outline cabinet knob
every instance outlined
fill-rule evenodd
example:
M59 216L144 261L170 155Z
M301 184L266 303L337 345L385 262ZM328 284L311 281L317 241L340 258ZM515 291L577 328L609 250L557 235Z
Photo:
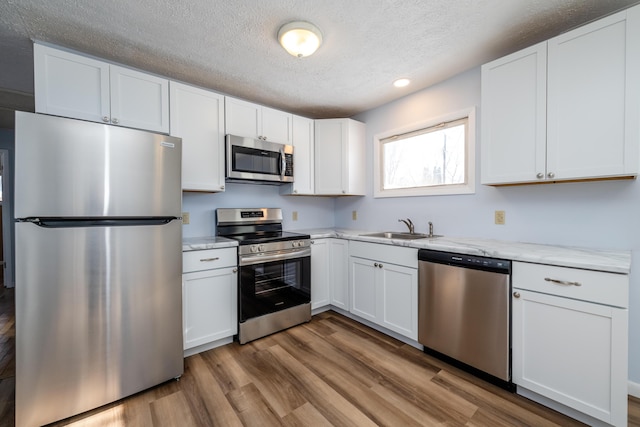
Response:
M114 124L118 124L119 122L120 121L116 118L112 118L111 122Z
M221 190L224 190L225 188L224 184L223 186L222 184L220 187Z
M103 122L109 123L108 122L110 121L108 116L103 116L102 118Z
M293 193L296 194L297 194L298 191L297 190L293 190Z
M378 267L378 263L374 263L374 267Z
M542 173L537 173L536 177L539 179L542 179L544 176L544 174Z
M311 244L315 244L315 241L313 240L310 241Z
M552 172L550 172L547 174L548 178L554 178L555 176L556 175Z
M383 264L379 263L378 266L379 268L383 268Z
M238 269L236 268L235 267L232 271L233 273L237 273Z
M520 298L520 296L521 296L519 292L514 292L513 295L515 298Z
M346 192L346 190L342 190L342 193L345 194Z

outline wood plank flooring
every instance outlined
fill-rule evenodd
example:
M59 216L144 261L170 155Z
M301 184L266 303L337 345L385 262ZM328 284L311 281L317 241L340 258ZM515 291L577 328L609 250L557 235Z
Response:
M185 359L185 372L180 381L171 381L96 410L53 424L57 426L393 426L572 426L580 423L521 397L498 388L429 356L418 350L336 313L330 311L318 315L310 322L244 345L233 343ZM6 363L0 365L0 373L7 373L0 380L0 426L13 426L14 371ZM0 313L0 354L5 356L15 350L10 311ZM640 426L640 400L630 398L629 426Z

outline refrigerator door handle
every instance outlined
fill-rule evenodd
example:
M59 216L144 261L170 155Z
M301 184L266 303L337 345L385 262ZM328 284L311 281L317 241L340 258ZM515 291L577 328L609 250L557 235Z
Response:
M47 228L61 228L84 227L106 227L129 226L142 226L146 225L151 226L167 224L179 218L175 217L151 217L95 218L43 218L27 218L19 219L16 221L31 223L40 227Z

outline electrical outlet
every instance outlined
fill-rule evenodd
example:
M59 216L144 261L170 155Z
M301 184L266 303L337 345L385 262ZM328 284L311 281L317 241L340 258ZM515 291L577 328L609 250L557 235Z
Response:
M292 214L292 219L293 221L297 221L298 219L298 213L297 211L293 211Z
M356 221L357 219L357 211L355 210L353 211L352 212L352 220Z
M495 224L500 225L504 225L505 223L505 211L503 210L496 210L495 213Z
M182 221L184 225L189 224L190 222L190 216L189 212L183 212L182 215Z

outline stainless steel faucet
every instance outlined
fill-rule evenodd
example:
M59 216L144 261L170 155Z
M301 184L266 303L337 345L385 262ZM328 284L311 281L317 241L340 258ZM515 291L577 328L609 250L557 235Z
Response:
M429 228L429 232L428 237L433 237L433 224L430 220L428 223Z
M409 231L410 234L414 234L415 230L414 228L414 224L412 222L408 217L406 220L402 219L399 219L398 222L402 222L408 227Z

